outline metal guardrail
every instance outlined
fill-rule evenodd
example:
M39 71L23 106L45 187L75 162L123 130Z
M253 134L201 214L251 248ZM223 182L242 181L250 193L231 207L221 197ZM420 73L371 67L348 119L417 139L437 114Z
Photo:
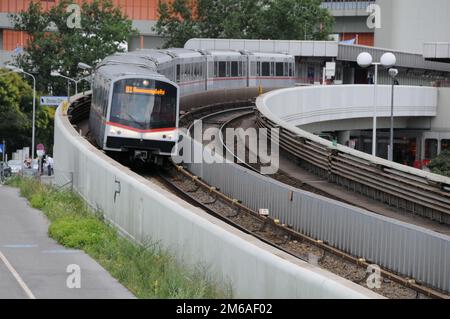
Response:
M373 213L286 185L267 177L258 174L233 163L224 163L220 160L207 159L204 163L184 164L190 171L211 185L219 188L221 192L240 201L257 212L261 207L269 209L271 218L276 218L296 231L326 243L336 248L402 275L407 276L434 288L446 291L450 291L450 237ZM316 160L325 171L328 167L329 161L325 158ZM201 145L193 141L193 147L200 151ZM323 155L331 155L326 150L322 149ZM310 157L321 157L311 152Z
M335 148L329 146L329 142L324 140L324 143L309 139L283 127L281 121L277 123L269 119L258 111L257 118L258 127L267 127L270 135L270 128L280 128L280 147L300 160L300 164L319 176L326 178L330 181L389 205L397 207L406 211L432 219L441 223L450 224L450 184L437 182L423 176L396 169L395 166L383 166L382 161L378 164L361 157L348 153L343 152Z
M327 9L331 11L352 11L365 12L368 16L368 13L366 13L366 10L368 6L375 3L375 0L362 0L364 1L356 0L352 0L354 1L348 0L327 0L322 2L321 7Z

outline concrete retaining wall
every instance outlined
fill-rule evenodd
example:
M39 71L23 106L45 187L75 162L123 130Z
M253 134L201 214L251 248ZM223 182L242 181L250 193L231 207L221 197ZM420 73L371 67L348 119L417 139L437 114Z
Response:
M74 130L60 107L57 111L55 121L55 172L63 177L73 173L73 187L91 205L103 211L106 217L123 232L138 242L148 239L159 242L179 259L191 265L201 263L209 266L210 273L222 282L231 284L235 297L252 298L379 298L380 296L357 285L288 255L260 242L254 238L240 232L200 210L187 204L168 192L132 172L111 159L91 145Z

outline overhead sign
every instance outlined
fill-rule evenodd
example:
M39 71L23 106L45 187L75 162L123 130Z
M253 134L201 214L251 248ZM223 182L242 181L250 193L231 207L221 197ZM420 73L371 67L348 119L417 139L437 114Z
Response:
M44 96L40 98L40 103L41 105L50 106L59 106L62 102L67 101L67 97L61 96Z

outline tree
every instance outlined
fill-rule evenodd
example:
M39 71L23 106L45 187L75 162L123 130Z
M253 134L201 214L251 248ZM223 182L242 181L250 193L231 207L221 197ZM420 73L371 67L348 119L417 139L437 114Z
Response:
M159 1L159 13L160 17L155 27L157 33L167 39L164 47L182 47L188 39L195 37L204 38L237 38L260 39L315 40L326 40L332 28L333 18L326 9L320 8L321 0L257 0L253 1L243 0L175 0L171 2Z
M268 38L288 40L327 40L333 26L334 19L328 12L328 10L320 7L322 0L271 0L269 10L264 11L262 16L265 22L263 30L261 34L263 38Z
M20 75L13 73L6 74L6 70L0 70L0 139L5 139L7 143L9 152L25 146L30 146L31 142L33 91L31 87ZM47 109L38 106L36 109L36 142L51 146L51 142L53 138L51 127L51 117Z
M430 170L434 173L450 177L450 150L443 150L440 155L430 162L429 166Z
M81 62L94 66L105 57L119 51L124 51L120 46L136 33L132 26L132 21L122 14L120 8L114 7L110 0L103 0L83 1L80 10L80 20L79 26L73 23L75 18L74 11L68 10L73 1L69 0L62 0L48 11L43 10L40 2L32 1L27 10L10 16L13 24L16 29L26 32L31 37L24 49L25 53L16 58L16 64L25 70L37 76L38 89L43 92L50 92L56 95L66 94L66 80L53 78L50 74L52 70L60 71L64 75L74 78L80 77L80 71L76 66Z

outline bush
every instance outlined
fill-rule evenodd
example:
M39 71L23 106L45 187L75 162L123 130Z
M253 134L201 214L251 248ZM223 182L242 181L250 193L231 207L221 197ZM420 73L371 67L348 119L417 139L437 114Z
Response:
M95 218L62 217L52 223L49 228L49 235L63 245L70 248L83 249L90 246L97 245L103 240L107 240L110 230L100 221Z
M145 245L138 245L120 236L115 229L104 223L94 212L89 209L81 198L72 192L66 191L58 191L52 188L41 184L35 180L24 178L13 178L8 181L9 186L19 187L22 195L28 199L33 207L42 210L50 220L49 235L58 242L66 247L83 250L96 260L120 282L139 298L227 298L232 296L230 286L225 289L208 277L208 269L204 267L197 267L197 269L186 269L167 252L158 245L149 240Z
M429 165L430 170L434 173L450 177L450 152L449 150L445 150L437 157L433 160L431 162Z

